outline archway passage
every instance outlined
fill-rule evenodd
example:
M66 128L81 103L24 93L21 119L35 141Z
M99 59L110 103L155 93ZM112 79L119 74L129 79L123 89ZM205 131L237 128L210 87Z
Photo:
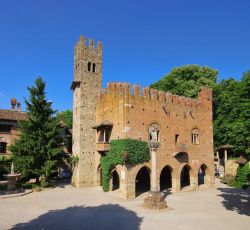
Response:
M162 170L160 176L160 190L163 191L167 189L172 188L172 181L171 172L172 170L170 166L165 166Z
M144 166L145 167L143 167L138 171L135 182L136 196L140 195L141 194L150 190L150 173L148 168Z
M181 189L185 187L190 186L190 167L191 166L185 165L182 169L180 177L181 183Z
M207 166L204 164L202 164L200 168L199 167L198 176L198 185L206 184L205 183L206 172Z
M119 189L120 181L119 180L119 176L116 170L115 169L112 173L112 191L115 191L113 190Z

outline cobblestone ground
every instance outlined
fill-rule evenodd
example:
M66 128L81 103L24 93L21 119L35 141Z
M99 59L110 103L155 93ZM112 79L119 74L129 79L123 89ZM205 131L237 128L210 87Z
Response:
M98 187L77 189L70 186L59 187L41 192L36 192L25 196L5 199L0 199L0 229L87 229L127 229L131 230L142 229L190 229L194 230L198 229L206 230L226 229L239 230L250 229L250 191L243 191L234 189L218 183L216 189L207 189L190 192L183 192L171 194L167 196L167 200L169 208L167 211L154 211L148 210L142 207L143 199L146 194L139 196L135 200L127 201L120 198L118 191L105 193Z

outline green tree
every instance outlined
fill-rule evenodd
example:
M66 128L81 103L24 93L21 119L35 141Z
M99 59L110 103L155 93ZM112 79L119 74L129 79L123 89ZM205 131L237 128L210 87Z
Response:
M170 92L174 94L185 96L193 98L197 97L199 89L203 86L210 86L213 90L213 102L214 134L215 146L220 146L226 144L230 144L234 146L234 151L237 155L244 154L250 155L250 79L250 70L244 73L240 82L234 79L223 80L218 84L216 83L218 71L206 66L202 67L197 65L187 65L175 68L169 73L165 75L162 79L157 82L152 84L150 87L160 90Z
M16 170L22 174L22 176L28 178L35 175L37 179L42 176L46 179L55 168L55 164L61 150L59 146L57 138L58 136L58 120L54 116L55 112L52 108L52 102L46 100L45 83L41 77L37 78L33 87L28 87L29 95L29 99L25 101L29 120L20 122L20 136L11 147L11 150Z
M62 120L67 128L72 128L73 121L73 117L72 110L63 110L65 111L61 111L60 113L57 113L57 117L61 122Z
M250 155L250 89L250 71L243 74L243 78L239 81L232 79L224 80L219 83L214 90L214 137L216 145L219 146L228 143L234 146L234 150L237 155L243 154Z
M202 67L197 65L184 65L186 66L177 67L172 70L156 83L151 84L150 88L153 88L164 91L170 92L174 94L179 95L195 98L197 97L198 93L202 86L207 86L212 88L215 86L218 74L218 71L211 68L207 66Z

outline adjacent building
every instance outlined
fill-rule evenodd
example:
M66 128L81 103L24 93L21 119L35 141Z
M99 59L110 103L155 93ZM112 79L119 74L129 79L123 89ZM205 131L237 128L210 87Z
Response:
M11 109L8 110L0 109L0 156L4 156L3 155L8 157L10 154L9 148L10 146L18 136L18 121L22 121L27 119L27 113L21 111L21 103L17 102L15 98L11 98Z

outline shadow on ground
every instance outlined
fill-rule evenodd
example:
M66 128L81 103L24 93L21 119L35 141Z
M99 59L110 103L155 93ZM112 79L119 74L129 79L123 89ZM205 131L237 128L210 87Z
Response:
M228 210L234 211L238 213L238 214L250 216L250 193L249 189L248 191L240 189L232 188L218 188L219 191L221 191L221 194L217 196L221 196L224 200L222 202L223 206Z
M91 207L83 206L75 206L60 210L52 210L27 223L21 223L16 225L11 229L23 229L27 230L32 229L41 229L45 230L56 229L103 229L108 229L110 230L115 229L124 230L126 229L135 230L139 229L143 218L139 217L132 211L126 209L118 205L109 204L105 205Z

